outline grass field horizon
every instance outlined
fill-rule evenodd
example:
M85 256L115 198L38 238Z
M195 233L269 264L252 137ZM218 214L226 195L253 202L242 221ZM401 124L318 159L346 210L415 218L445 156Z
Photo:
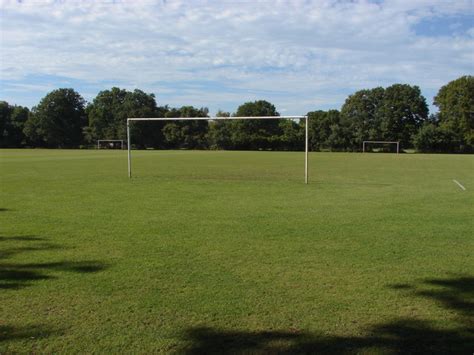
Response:
M0 149L0 353L19 352L101 353L105 352L250 353L309 352L332 353L442 352L469 353L473 352L474 244L474 155L309 153L309 185L304 185L304 152L180 151L133 151L133 178L128 180L126 151ZM460 182L467 190L462 190L453 180Z

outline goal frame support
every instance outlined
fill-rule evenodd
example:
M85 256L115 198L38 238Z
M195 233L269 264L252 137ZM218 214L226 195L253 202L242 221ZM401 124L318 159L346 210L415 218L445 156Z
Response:
M396 144L396 153L399 154L399 145L400 141L363 141L363 148L362 152L364 153L366 150L366 143L379 144Z
M305 163L304 176L305 184L309 184L308 173L308 161L309 139L308 140L309 132L309 121L308 116L235 116L233 117L187 117L165 118L127 118L127 130L128 172L128 176L131 180L132 175L131 144L130 124L131 122L142 121L183 121L204 120L208 121L227 120L266 120L273 119L271 120L290 119L305 119L305 152L304 159Z
M114 139L109 140L107 139L100 139L102 140L97 140L97 149L100 149L100 143L103 142L121 142L121 148L119 149L123 150L124 148L124 140Z

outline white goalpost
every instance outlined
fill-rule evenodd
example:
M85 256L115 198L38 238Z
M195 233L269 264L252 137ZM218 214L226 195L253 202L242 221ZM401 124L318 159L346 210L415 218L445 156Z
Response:
M130 132L130 122L139 121L173 121L208 120L254 120L261 119L265 120L270 119L305 119L305 154L304 158L305 162L305 167L304 174L305 184L308 184L308 150L309 146L308 141L308 116L241 116L239 117L188 117L166 118L127 118L127 125L128 169L128 175L130 179L132 176L132 167L131 146L132 144Z
M396 153L399 154L399 141L363 141L363 152L367 151L366 150L366 145L367 143L372 144L395 144L396 146Z
M101 143L111 143L120 142L120 149L124 149L124 140L112 139L113 140L102 139L97 141L97 149L100 149Z

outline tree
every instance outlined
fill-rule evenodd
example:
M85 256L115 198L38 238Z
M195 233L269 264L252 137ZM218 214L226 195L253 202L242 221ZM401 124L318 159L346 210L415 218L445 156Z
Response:
M364 140L386 140L401 141L402 147L407 147L412 146L412 136L417 133L424 121L427 120L428 110L425 99L421 94L420 89L416 86L412 86L404 84L395 84L385 89L380 87L369 90L361 90L350 96L346 100L341 110L342 125L346 127L351 134L349 145L353 150L359 150Z
M10 105L5 101L0 101L0 137L1 139L0 143L0 147L6 147L7 145L7 136L8 134L6 128L10 120L11 112L12 110Z
M26 138L23 132L26 123L28 119L30 114L30 110L26 107L18 106L14 105L11 113L9 125L8 123L7 128L8 137L7 142L8 146L13 147L20 147L24 146L26 142Z
M47 94L33 110L25 125L24 132L28 139L32 142L41 146L66 148L76 147L80 145L82 141L82 134L83 128L86 124L85 101L75 90L63 88L55 90Z
M23 132L25 125L30 113L29 109L25 107L13 105L13 106L4 101L0 101L0 147L20 147L24 146L26 142L26 138Z
M127 117L135 117L139 118L148 117L164 117L168 111L168 106L157 107L154 94L148 94L140 90L136 89L132 92L126 94L123 106L123 110L126 116L125 121ZM155 148L164 147L164 139L162 129L164 125L163 121L143 121L133 123L131 127L131 134L136 145L141 148L150 147Z
M278 144L274 144L273 149L290 150L303 150L305 145L304 138L304 119L300 120L300 122L296 122L295 120L290 119L288 120L280 120L279 123L280 136L274 137L278 140Z
M331 133L327 140L327 144L329 148L333 151L343 151L347 150L349 145L348 142L348 135L349 137L348 131L345 126L344 126L339 123L335 123L330 126Z
M232 142L235 149L267 149L272 148L274 140L273 138L281 134L280 124L278 120L234 120L231 125L232 129ZM248 102L238 107L237 111L233 116L279 116L279 114L276 110L275 106L267 101L259 100L260 101Z
M233 147L231 138L232 124L231 120L228 121L224 120L218 120L209 122L209 129L208 133L209 147L212 149L232 149ZM230 117L230 113L219 110L216 115L216 117Z
M266 148L286 150L299 150L304 148L304 125L293 120L256 120L252 121L246 120L219 120L214 122L210 122L209 129L209 136L210 146L215 149L261 149ZM239 107L234 116L277 116L278 114L273 105L265 101L257 101L244 104ZM218 117L231 117L228 112L219 111L216 115Z
M127 114L124 109L124 101L128 91L115 87L110 90L106 90L99 92L92 102L87 108L87 113L89 122L91 143L98 139L126 139L126 122Z
M474 151L474 76L467 75L459 78L450 82L441 88L434 99L434 103L439 109L439 123L441 127L453 131L459 144L456 150L463 152Z
M412 136L417 133L423 122L427 120L428 116L428 109L425 98L421 94L419 87L405 84L395 84L385 89L382 105L379 108L377 114L381 123L381 139L389 141L400 141L401 146L406 148L413 146L412 140Z
M337 150L344 150L349 143L347 135L342 125L340 112L337 110L324 111L320 110L319 111L309 112L308 115L310 123L309 126L309 140L311 149L316 151L324 149Z
M345 101L341 109L341 124L346 127L347 131L350 132L350 136L348 137L347 148L355 150L359 150L364 140L374 140L381 139L381 118L378 113L383 104L384 94L385 90L381 87L368 90L361 90L349 96Z
M208 133L208 122L204 120L191 120L187 121L181 120L168 123L164 126L163 131L164 138L168 148L186 148L191 149L195 148L202 149L208 147L207 135ZM192 106L182 106L184 107L170 109L165 116L170 118L175 117L208 117L208 108L202 108L198 109Z
M89 127L85 132L90 144L94 142L98 139L127 139L126 126L127 118L134 117L163 117L168 110L167 106L158 108L153 94L148 94L136 88L133 92L115 87L111 88L113 89L101 91L87 108L87 112L89 121ZM159 122L143 122L133 123L131 128L132 142L141 147L156 147L164 144L161 130L164 124Z
M432 122L426 122L420 129L418 133L414 137L414 145L417 151L426 153L433 152L454 152L459 145L459 142L456 138L456 133L448 128L446 127L441 127Z

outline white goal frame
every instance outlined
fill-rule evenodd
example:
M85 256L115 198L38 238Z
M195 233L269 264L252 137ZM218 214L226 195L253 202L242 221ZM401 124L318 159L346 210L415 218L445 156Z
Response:
M399 154L399 141L363 141L363 152L365 152L366 151L365 146L366 148L366 143L377 144L396 144L396 153Z
M121 142L121 148L119 149L123 150L124 148L124 140L114 139L109 140L107 139L103 139L101 140L97 140L97 149L100 149L100 143L103 142Z
M211 121L222 120L249 120L264 119L262 120L271 119L305 119L305 170L304 172L305 184L308 184L308 150L309 146L308 141L308 122L309 124L308 116L238 116L236 117L187 117L165 118L127 118L127 124L128 168L128 177L131 178L132 176L131 147L130 122L141 121L180 121L203 120Z

